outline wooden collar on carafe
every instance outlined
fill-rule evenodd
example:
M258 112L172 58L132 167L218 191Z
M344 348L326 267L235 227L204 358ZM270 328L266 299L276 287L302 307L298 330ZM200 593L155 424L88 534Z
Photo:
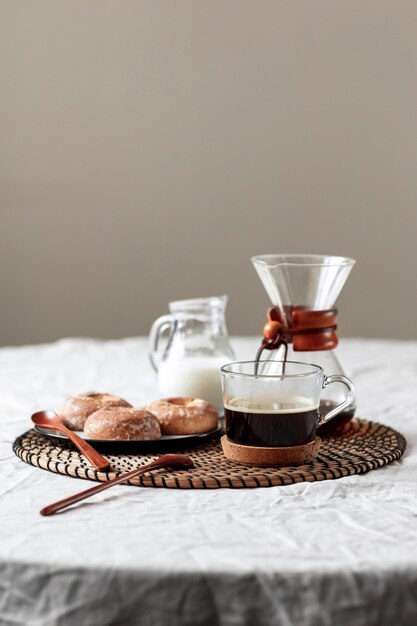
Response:
M303 307L290 307L287 317L289 322L285 321L278 307L270 307L267 312L268 321L265 325L263 331L263 338L260 350L276 350L282 345L286 346L291 343L294 351L307 352L313 351L332 350L338 345L337 328L337 308L322 310L309 310Z

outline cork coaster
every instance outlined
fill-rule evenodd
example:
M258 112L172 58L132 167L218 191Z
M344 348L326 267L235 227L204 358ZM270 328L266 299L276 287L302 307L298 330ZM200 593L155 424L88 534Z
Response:
M353 419L337 436L323 437L317 457L313 460L297 466L279 467L247 467L229 460L224 455L219 441L212 440L198 447L177 451L190 455L195 465L194 469L176 471L160 470L135 477L129 484L147 487L156 487L184 489L246 488L275 486L340 478L346 476L364 473L383 466L401 457L406 447L406 439L395 430L380 424L362 419ZM23 461L49 471L70 476L98 481L105 481L154 460L160 454L120 455L106 455L113 469L109 472L97 472L70 442L66 443L30 430L16 439L12 449Z
M234 442L225 435L221 437L221 444L223 452L226 458L237 463L249 466L269 467L297 466L314 460L317 456L321 441L320 437L316 437L314 441L303 445L280 447L264 447L241 445Z

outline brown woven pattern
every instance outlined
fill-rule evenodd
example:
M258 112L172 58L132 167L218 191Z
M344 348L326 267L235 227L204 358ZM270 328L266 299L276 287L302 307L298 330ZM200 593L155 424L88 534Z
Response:
M239 488L262 487L286 485L306 481L311 482L364 473L383 466L401 457L407 443L401 434L390 428L377 423L359 419L355 419L347 425L341 435L323 439L317 460L298 467L270 468L245 467L234 463L224 458L219 441L211 441L199 447L180 451L191 456L195 465L194 469L186 471L172 471L160 470L137 477L128 483L148 487L158 487L188 489ZM75 477L99 481L104 481L154 460L157 455L106 455L114 471L104 473L95 471L72 445L55 441L35 431L31 430L16 439L13 447L14 451L22 460L33 465L50 471Z

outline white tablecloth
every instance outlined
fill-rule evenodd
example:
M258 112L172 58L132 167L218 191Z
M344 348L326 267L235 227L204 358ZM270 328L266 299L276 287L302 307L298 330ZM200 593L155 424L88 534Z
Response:
M36 626L101 626L114 625L195 626L280 625L377 626L417 623L417 414L417 342L344 340L339 349L339 357L358 388L358 414L394 427L404 434L409 445L402 459L375 472L336 480L263 489L180 491L119 486L52 518L40 517L39 508L86 488L90 483L37 469L14 457L11 447L16 436L30 427L29 417L35 410L58 407L65 396L90 389L114 392L139 405L158 396L155 379L146 359L146 340L137 338L116 341L67 339L48 345L0 349L0 409L2 428L0 455L0 625ZM257 339L237 338L233 343L239 358L253 358Z

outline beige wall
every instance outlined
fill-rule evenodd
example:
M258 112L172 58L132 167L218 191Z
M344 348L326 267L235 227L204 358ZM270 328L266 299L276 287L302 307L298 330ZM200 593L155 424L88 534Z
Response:
M311 0L305 1L161 0L0 0L0 345L52 340L65 335L121 336L146 333L152 320L165 311L169 299L229 293L228 323L230 332L256 334L262 327L267 298L248 260L252 254L268 252L315 252L353 256L359 261L340 300L342 334L417 338L417 62L417 3L413 0Z

